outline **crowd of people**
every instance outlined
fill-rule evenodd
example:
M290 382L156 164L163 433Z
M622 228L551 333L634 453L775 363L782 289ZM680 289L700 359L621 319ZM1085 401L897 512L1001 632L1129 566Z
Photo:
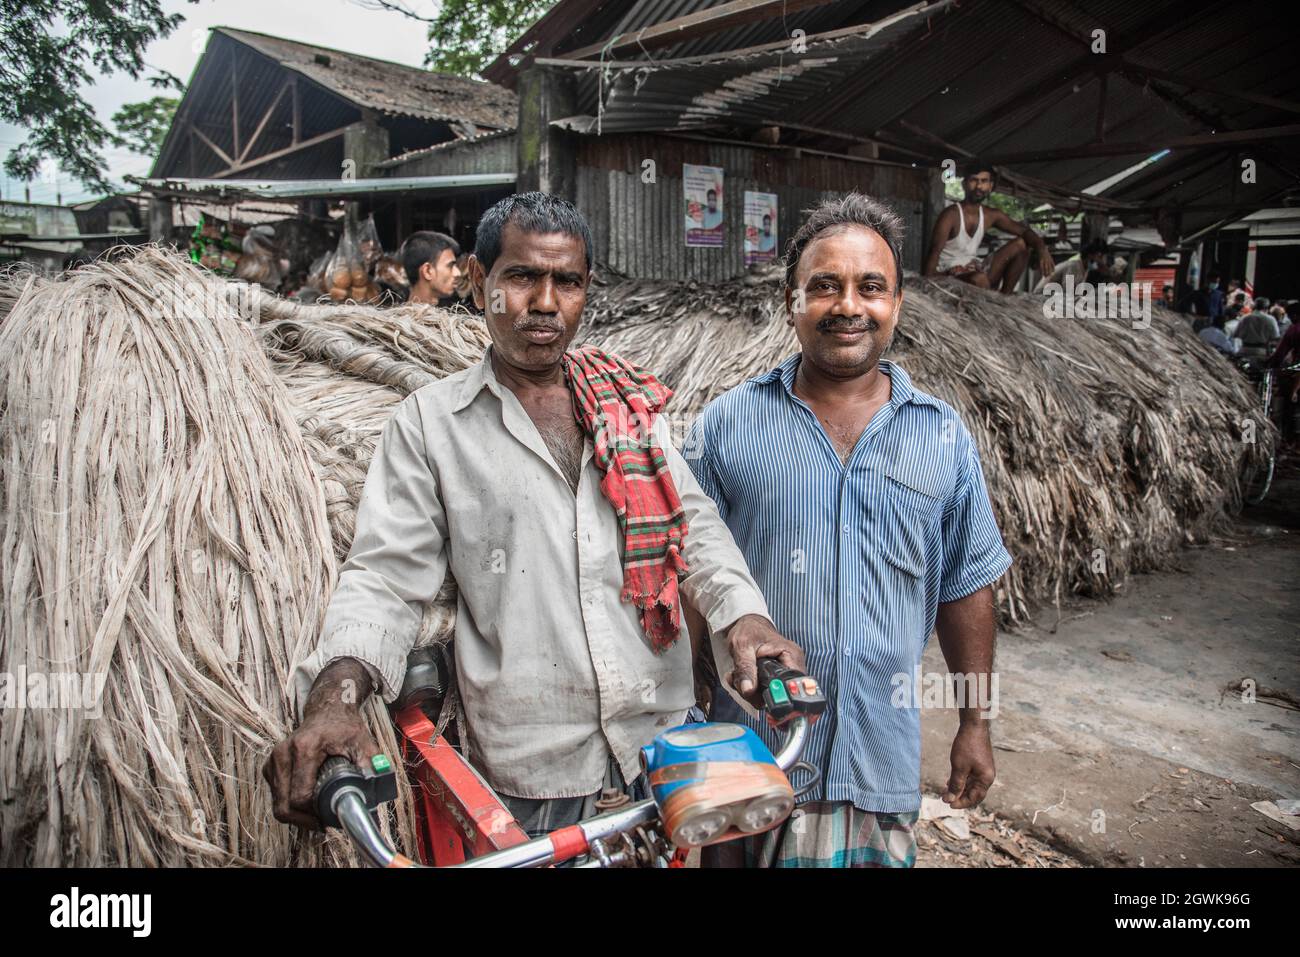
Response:
M1209 273L1201 288L1195 291L1184 304L1183 311L1193 315L1193 329L1204 343L1230 358L1250 361L1255 366L1277 370L1283 374L1279 394L1286 439L1292 443L1296 440L1295 412L1300 402L1300 375L1283 371L1300 361L1300 300L1274 302L1268 297L1247 292L1241 279L1229 279L1225 289L1220 273Z

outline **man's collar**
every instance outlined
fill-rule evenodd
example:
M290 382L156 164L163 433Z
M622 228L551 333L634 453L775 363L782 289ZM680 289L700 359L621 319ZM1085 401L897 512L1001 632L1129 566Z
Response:
M881 359L879 363L880 371L891 378L891 404L898 406L911 402L939 407L937 401L913 387L910 377L904 369L891 361ZM792 396L796 376L802 353L796 353L768 372L752 380L755 384L764 385L780 382L786 392Z
M480 392L485 388L500 399L501 395L501 386L492 367L492 348L490 343L481 361L468 369L468 373L462 383L453 412L458 412L470 405Z

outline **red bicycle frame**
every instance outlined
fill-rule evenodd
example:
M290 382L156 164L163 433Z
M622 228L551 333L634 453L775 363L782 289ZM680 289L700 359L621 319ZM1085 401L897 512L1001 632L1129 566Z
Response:
M435 725L418 706L411 706L395 715L407 769L417 801L418 851L422 864L441 867L461 863L467 859L527 842L528 836L480 775L436 729Z

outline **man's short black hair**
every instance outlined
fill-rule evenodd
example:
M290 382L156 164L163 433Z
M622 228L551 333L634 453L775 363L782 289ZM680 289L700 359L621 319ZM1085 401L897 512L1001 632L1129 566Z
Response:
M413 287L418 281L420 267L427 263L436 264L444 249L451 249L454 257L459 256L461 251L458 243L451 237L443 233L432 231L418 231L407 237L401 249L401 259L408 279Z
M997 172L991 164L979 158L970 158L963 163L962 168L962 178L965 179L975 175L981 172L988 172L995 183L998 178Z
M1271 300L1265 297L1256 297L1253 301L1253 307L1252 311L1259 312L1267 312L1271 305Z
M1102 239L1092 239L1083 250L1083 256L1100 255L1107 255L1110 250L1106 241Z
M896 268L895 296L900 296L903 284L903 272L901 261L904 230L903 220L888 204L869 196L852 192L841 198L826 201L816 208L807 211L808 218L791 239L786 251L786 286L794 289L797 268L805 248L823 232L836 227L861 226L876 232L887 244L892 252Z
M589 227L584 217L573 205L564 199L537 191L533 191L505 197L485 212L478 226L474 254L486 274L490 272L501 251L501 237L506 225L512 224L521 231L529 233L558 233L581 239L584 245L587 273L591 272L593 261L593 244Z
M711 188L706 191L706 199L709 195L717 197L717 190Z
M1217 285L1220 281L1221 277L1221 274L1217 272L1214 272L1209 275L1208 280L1211 284Z

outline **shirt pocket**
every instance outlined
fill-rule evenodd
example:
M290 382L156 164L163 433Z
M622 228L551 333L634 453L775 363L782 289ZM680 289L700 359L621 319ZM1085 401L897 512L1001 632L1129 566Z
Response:
M868 604L879 603L886 613L887 646L892 654L898 657L900 664L910 657L906 650L913 648L917 642L924 644L926 638L927 600L926 590L927 574L924 552L911 548L904 539L893 537L881 544L881 582L885 593L877 596L868 596Z
M942 476L932 463L919 457L889 461L883 468L887 498L900 519L920 517L924 519L938 519L942 508L945 490Z
M886 510L879 540L880 553L884 564L886 594L884 598L900 649L913 647L912 642L924 643L926 639L930 546L940 522L944 503L939 479L932 469L920 468L906 462L889 464L884 470Z

